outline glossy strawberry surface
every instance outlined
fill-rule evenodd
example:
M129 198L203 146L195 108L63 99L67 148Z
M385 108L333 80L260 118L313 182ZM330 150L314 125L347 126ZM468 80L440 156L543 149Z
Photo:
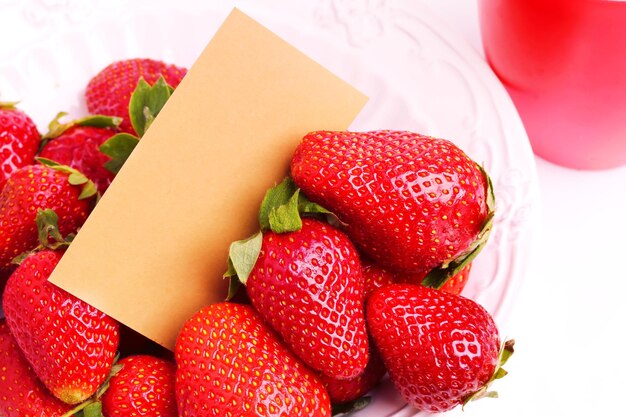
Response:
M72 185L67 181L69 175L39 164L24 167L13 173L0 193L0 271L10 271L15 267L10 263L14 257L37 246L38 242L37 228L35 220L38 211L48 208L54 210L59 218L59 229L64 236L77 230L86 220L91 209L92 202L86 199L78 200L81 190L79 186Z
M43 250L27 257L10 277L3 294L3 309L10 329L24 355L41 381L56 397L69 404L76 404L90 397L105 380L109 372L115 356L119 340L118 323L98 310L47 281L50 274L59 261L62 255L60 251Z
M367 319L371 334L380 352L391 379L406 401L419 409L431 412L440 412L452 409L485 386L493 375L499 362L500 342L497 329L490 315L481 306L470 299L417 285L405 284L394 284L376 290L367 302Z
M246 284L247 291L252 303L259 313L281 336L294 353L310 367L331 377L342 378L351 378L361 373L365 367L368 359L368 346L363 309L363 281L357 252L345 234L327 224L317 220L304 218L300 231L281 234L270 232L264 233L261 252Z
M346 132L319 131L307 134L294 153L291 165L291 174L294 181L309 198L335 213L347 226L347 232L355 243L378 264L393 271L424 275L434 268L462 254L478 236L487 218L488 210L486 198L487 182L478 165L450 141L402 131Z
M377 289L395 282L395 275L387 270L379 266L368 260L362 260L361 264L362 266L362 273L364 281L364 299L367 300L372 293Z
M104 165L110 158L98 150L99 146L116 133L114 130L103 128L88 126L75 126L70 128L57 137L46 143L41 152L40 156L71 167L78 170L95 183L100 193L104 193L114 178L114 174L105 168Z
M162 62L157 60L141 58L132 59L117 61L107 66L91 79L86 87L85 96L88 109L90 113L121 117L124 118L119 128L123 131L136 134L129 119L128 108L130 98L137 85L138 81L143 77L151 86L162 75L171 87L176 88L188 71L184 68Z
M111 378L109 387L102 397L102 412L105 417L174 417L178 416L175 395L175 375L176 367L173 362L147 355L135 355L124 358L117 363L123 368Z
M26 360L10 332L5 320L0 319L0 415L4 417L60 417L72 408L53 396L36 377L32 368Z
M329 417L331 413L328 396L320 381L311 371L298 361L250 306L232 303L218 303L203 308L185 323L178 337L175 350L177 366L176 379L176 391L179 416L184 417L211 416L236 417Z
M0 189L12 173L23 167L34 163L34 158L38 149L40 141L40 135L35 124L30 117L20 110L10 107L3 107L0 103Z

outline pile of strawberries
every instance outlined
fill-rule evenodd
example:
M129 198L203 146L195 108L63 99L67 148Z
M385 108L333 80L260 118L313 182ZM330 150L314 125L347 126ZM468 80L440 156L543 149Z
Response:
M41 136L31 119L12 103L0 104L0 285L5 319L0 319L0 417L119 416L327 416L356 410L368 405L367 393L387 375L406 401L417 408L432 412L446 411L480 397L493 395L487 385L506 374L502 367L514 349L512 341L501 343L494 321L483 307L459 294L468 280L472 261L486 244L492 225L494 202L492 184L486 172L451 142L405 131L347 132L318 131L306 134L293 154L289 177L268 191L259 209L259 233L230 245L225 277L231 280L230 291L223 302L204 307L182 326L173 355L46 280L104 192L187 70L147 58L113 62L90 81L84 94L91 116L63 123L63 112L49 125L49 132Z

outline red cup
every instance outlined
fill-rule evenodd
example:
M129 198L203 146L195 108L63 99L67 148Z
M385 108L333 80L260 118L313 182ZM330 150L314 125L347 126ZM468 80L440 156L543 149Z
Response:
M626 0L479 0L479 12L483 44L488 61L509 92L520 114L535 153L542 158L561 165L582 169L604 169L626 164Z

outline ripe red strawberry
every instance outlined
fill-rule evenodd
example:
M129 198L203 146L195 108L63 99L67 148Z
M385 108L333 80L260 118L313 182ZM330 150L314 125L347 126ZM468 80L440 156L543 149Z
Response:
M47 390L37 378L31 367L27 362L10 332L5 320L0 320L0 415L4 417L59 417L69 411L72 407L57 399Z
M115 62L106 67L90 80L86 88L85 95L87 106L90 113L121 117L123 118L120 128L127 133L136 134L129 118L128 109L130 98L141 77L150 84L155 83L161 75L171 87L176 88L188 71L184 68L151 59L129 59Z
M47 141L40 153L40 156L71 167L76 169L94 182L100 194L104 193L114 178L114 174L104 166L111 158L101 152L98 147L117 132L110 128L91 126L74 125Z
M38 211L49 208L55 211L59 217L59 227L62 234L66 235L75 231L85 222L93 203L87 199L81 199L81 186L69 184L69 174L43 165L31 165L22 168L12 174L0 193L0 271L6 274L13 270L15 266L10 263L16 256L37 246L38 236L35 220Z
M441 287L445 280L476 255L486 240L491 226L493 197L489 179L482 169L455 145L449 141L401 131L380 131L359 133L321 131L309 133L295 151L291 165L291 174L294 181L310 199L333 212L345 223L348 235L366 254L382 267L421 278L437 269L436 277L429 278L428 286Z
M30 117L10 104L0 103L0 190L9 176L14 172L23 167L34 163L34 158L39 147L40 139L40 135L35 124Z
M147 355L138 355L124 358L117 363L123 367L110 380L110 385L101 398L102 404L102 412L105 417L139 417L144 416L177 417L177 412L175 394L175 375L176 367L174 363L155 357Z
M377 289L384 286L389 285L395 282L395 275L387 270L379 266L368 260L364 259L361 263L364 282L364 291L365 295L363 299L367 300L372 293Z
M500 342L497 329L490 315L480 305L469 299L418 285L406 284L394 284L376 290L367 302L367 320L371 334L381 354L392 381L408 403L422 410L433 412L447 411L471 399L486 395L486 386L494 379L502 377L506 373L501 367L512 351L512 343L499 358Z
M24 355L41 381L56 397L69 404L76 404L90 397L106 379L114 360L119 338L118 325L115 321L103 313L47 281L50 274L62 256L60 251L45 250L28 256L9 278L3 296L3 308L10 329Z
M305 218L299 231L288 233L277 233L270 231L264 234L260 254L245 284L251 302L267 323L277 331L294 353L310 367L331 377L340 378L352 378L361 373L367 364L368 348L363 309L363 283L358 254L346 235L326 223L310 218Z
M290 351L280 343L277 337L263 322L250 306L226 302L211 305L202 309L186 322L178 337L175 350L177 366L176 377L176 395L180 417L213 416L261 417L267 416L302 417L326 417L331 415L330 404L327 393L316 376L296 359Z

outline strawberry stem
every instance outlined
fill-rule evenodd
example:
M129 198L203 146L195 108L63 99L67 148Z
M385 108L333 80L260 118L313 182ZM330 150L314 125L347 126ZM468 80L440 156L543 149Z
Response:
M60 417L70 417L75 415L83 410L91 404L93 404L95 400L89 399L79 404L75 407L64 414Z
M19 265L29 256L44 249L55 250L68 247L74 238L74 234L70 234L65 237L61 235L58 225L58 215L51 209L39 210L37 213L35 221L37 225L39 245L33 249L22 253L14 258L11 263ZM50 243L50 237L55 241Z

